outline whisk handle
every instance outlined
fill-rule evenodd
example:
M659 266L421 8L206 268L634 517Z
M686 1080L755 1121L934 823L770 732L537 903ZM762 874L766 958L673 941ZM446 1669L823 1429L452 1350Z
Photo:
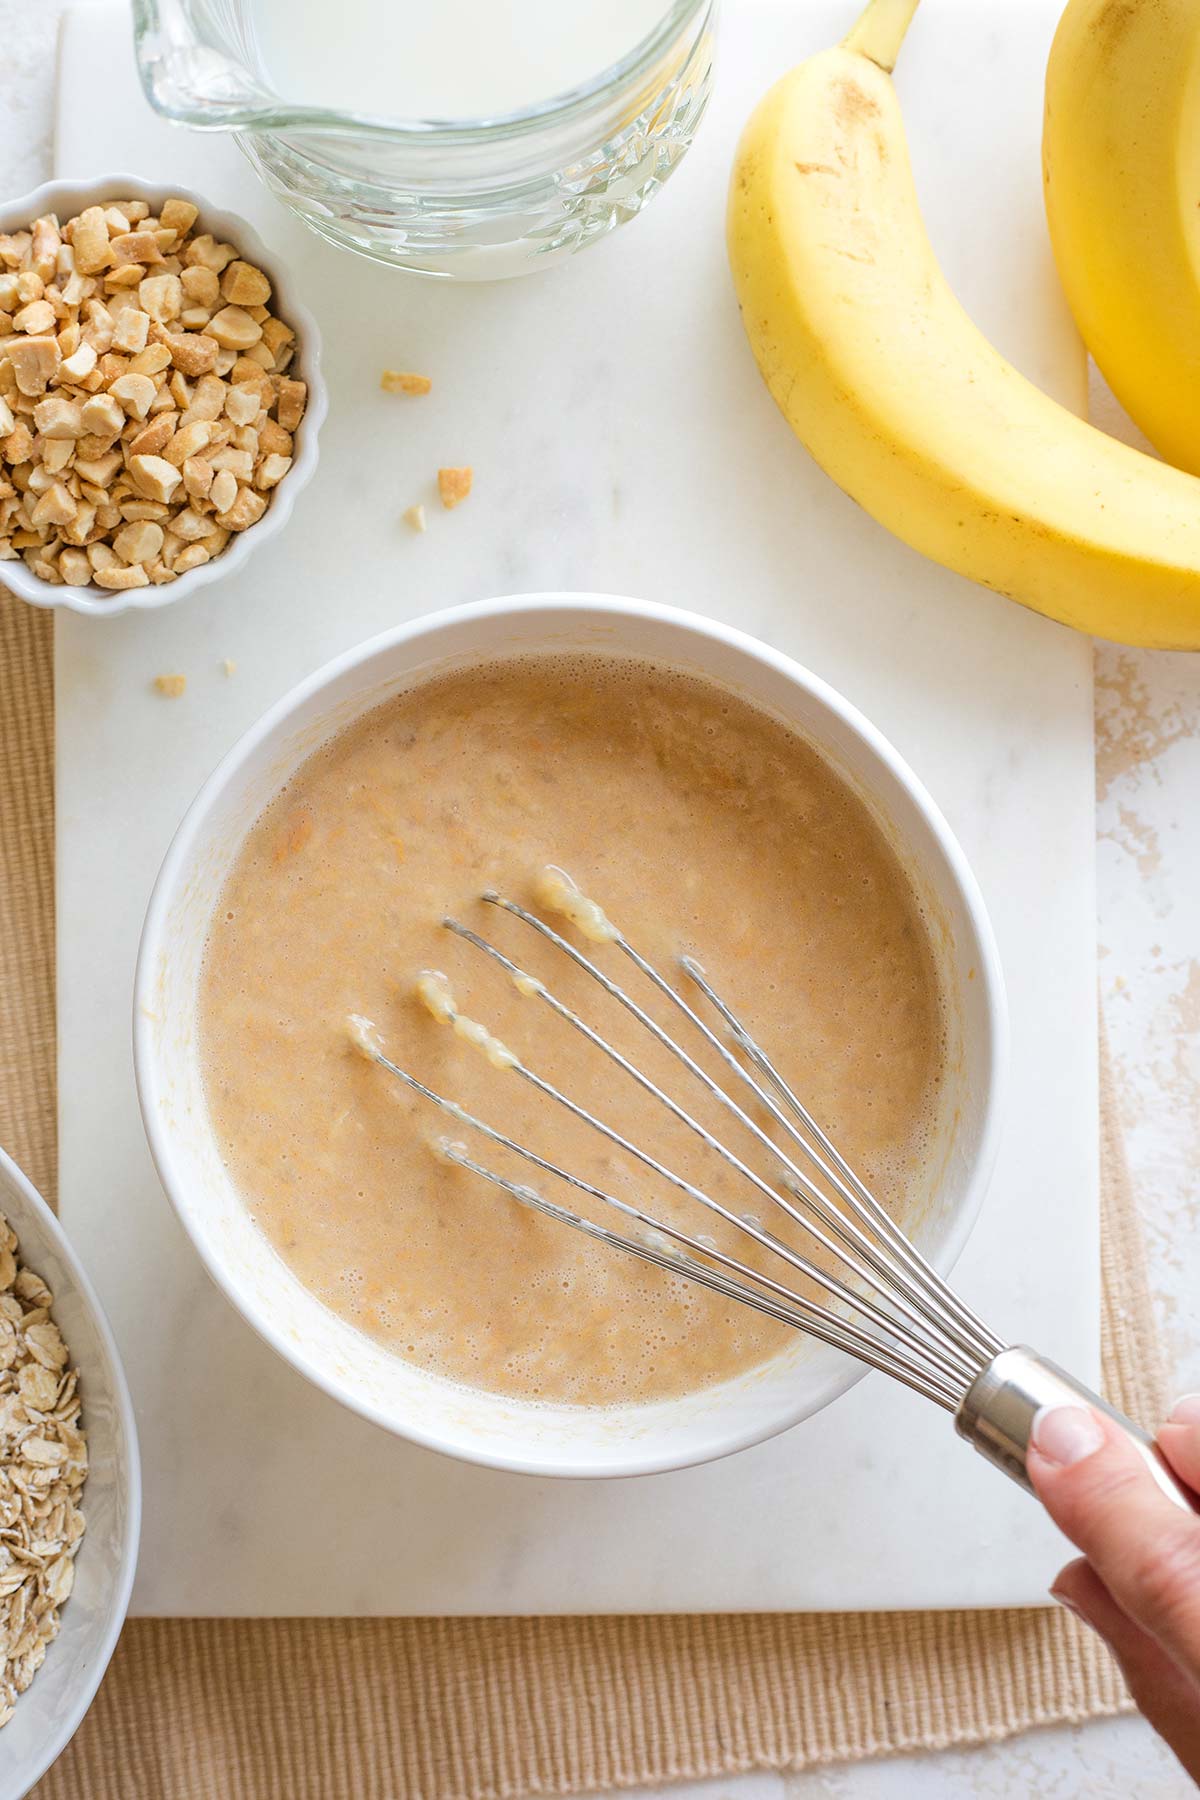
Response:
M955 1417L956 1428L980 1453L1032 1493L1026 1465L1034 1418L1044 1406L1083 1404L1100 1411L1120 1426L1139 1452L1161 1490L1185 1510L1196 1510L1197 1500L1176 1478L1154 1445L1153 1439L1142 1429L1047 1358L1024 1346L1014 1346L998 1354L983 1370L968 1391Z

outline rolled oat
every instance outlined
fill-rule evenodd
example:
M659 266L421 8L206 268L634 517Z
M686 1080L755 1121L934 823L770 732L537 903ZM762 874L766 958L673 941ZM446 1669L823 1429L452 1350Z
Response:
M88 1467L86 1435L80 1422L81 1404L67 1346L50 1315L54 1297L44 1281L20 1262L18 1240L7 1220L0 1216L0 1728L12 1718L18 1698L30 1685L60 1627L59 1610L72 1593L75 1559L86 1523L78 1504Z

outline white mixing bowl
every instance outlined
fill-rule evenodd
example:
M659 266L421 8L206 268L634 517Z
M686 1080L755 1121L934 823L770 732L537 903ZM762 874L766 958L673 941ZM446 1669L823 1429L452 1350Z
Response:
M321 1389L380 1425L431 1448L492 1466L545 1475L622 1476L690 1465L748 1446L806 1418L851 1386L863 1371L840 1354L801 1338L765 1367L700 1393L649 1405L597 1408L529 1404L453 1385L395 1357L326 1309L302 1286L253 1223L223 1167L209 1120L197 1050L197 988L207 927L240 843L268 801L312 750L359 715L436 670L533 651L595 651L651 659L706 675L791 722L847 777L869 805L906 867L932 922L949 1006L948 1076L938 1140L939 1180L913 1231L917 1241L939 1270L948 1271L963 1246L982 1199L997 1147L999 1089L1006 1035L1002 982L993 938L978 888L947 825L914 775L877 731L829 687L782 655L736 631L682 611L625 599L553 594L488 601L425 617L365 644L326 666L273 707L228 754L191 806L167 854L149 905L136 975L134 1049L142 1116L161 1181L212 1277L259 1334Z

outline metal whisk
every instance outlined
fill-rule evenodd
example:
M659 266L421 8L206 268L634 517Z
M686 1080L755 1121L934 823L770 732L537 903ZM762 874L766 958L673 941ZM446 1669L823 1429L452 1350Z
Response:
M350 1024L359 1050L467 1130L614 1213L620 1225L602 1225L478 1160L464 1144L445 1139L440 1153L523 1205L612 1248L754 1309L882 1371L952 1413L958 1434L1027 1489L1026 1459L1034 1417L1044 1405L1083 1403L1101 1410L1128 1434L1164 1491L1185 1508L1192 1504L1142 1430L1049 1360L1025 1346L1008 1346L962 1301L911 1243L852 1169L693 958L679 959L697 1002L688 1001L560 870L550 869L540 879L538 903L573 922L585 938L620 953L679 1017L679 1037L669 1032L595 961L533 911L493 891L481 899L514 917L567 958L636 1021L765 1154L772 1179L765 1178L541 981L472 929L449 917L443 926L497 964L523 994L552 1011L641 1087L725 1164L764 1209L775 1209L836 1264L837 1273L777 1236L757 1214L739 1212L683 1176L530 1067L482 1025L460 1012L445 977L427 972L417 989L432 1014L477 1047L498 1068L525 1082L662 1181L778 1258L780 1278L564 1168L449 1100L389 1059L369 1022L356 1018ZM714 1053L724 1073L717 1081L678 1038ZM819 1304L788 1285L788 1274L816 1283L832 1304ZM774 1124L778 1138L771 1136L746 1108L753 1106Z

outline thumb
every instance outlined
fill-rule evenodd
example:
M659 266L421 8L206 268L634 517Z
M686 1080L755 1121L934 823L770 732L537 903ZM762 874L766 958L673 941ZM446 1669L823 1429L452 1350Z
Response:
M1200 1517L1182 1510L1160 1491L1136 1449L1119 1425L1084 1405L1046 1408L1035 1417L1028 1461L1029 1478L1051 1517L1086 1557L1119 1607L1159 1642L1192 1679L1200 1679Z

